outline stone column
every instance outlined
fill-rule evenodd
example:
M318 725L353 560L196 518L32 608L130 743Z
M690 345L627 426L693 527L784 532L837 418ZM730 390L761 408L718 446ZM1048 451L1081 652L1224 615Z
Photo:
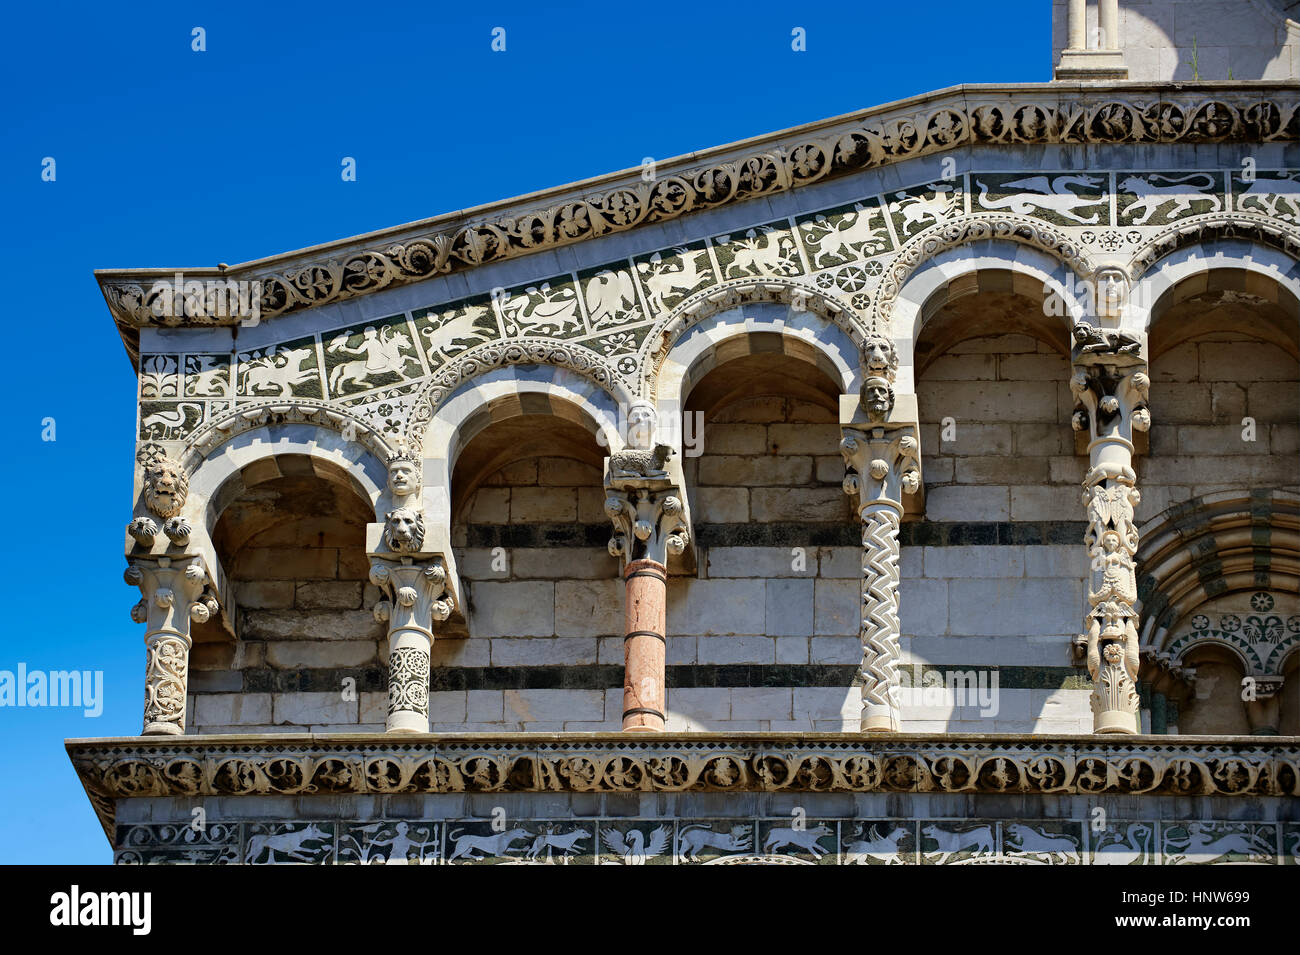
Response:
M1106 50L1116 51L1120 49L1119 34L1119 19L1118 0L1100 0L1098 11L1098 23L1101 35L1099 44L1099 48Z
M189 653L192 643L190 621L205 622L218 608L217 600L207 589L209 576L200 559L193 557L175 558L134 559L123 574L126 583L140 588L143 597L132 610L132 620L146 624L147 667L142 735L182 735L185 729Z
M430 661L434 621L445 621L451 615L454 604L447 587L447 572L440 562L403 557L398 560L372 560L369 579L384 595L374 609L375 618L389 625L389 697L385 731L393 733L429 732L429 689Z
M1086 0L1070 0L1068 10L1068 40L1067 49L1074 50L1085 50L1087 45L1086 30L1086 15L1087 5Z
M844 490L858 496L858 514L862 524L863 567L861 621L862 660L857 677L863 700L861 730L895 732L900 729L900 711L898 665L901 657L898 587L899 531L903 510L902 493L915 493L920 486L919 445L915 424L883 424L869 429L844 427L840 448L847 467Z
M1084 655L1093 684L1091 700L1095 733L1139 733L1137 678L1140 664L1137 627L1135 557L1139 541L1133 510L1140 500L1133 463L1133 432L1148 430L1151 416L1147 404L1149 381L1141 355L1144 343L1135 336L1078 322L1074 326L1073 373L1070 386L1077 402L1071 427L1088 433L1089 468L1084 478L1082 498L1088 521L1084 542L1090 558L1090 573L1083 633L1075 642Z
M624 560L626 606L624 651L625 665L622 729L627 732L662 732L666 726L665 660L666 656L666 590L668 554L683 554L689 539L680 487L673 485L664 468L666 457L640 459L654 453L632 449L619 452L607 459L605 509L615 528L609 543L609 553Z
M901 657L898 584L899 539L898 532L904 509L904 496L916 494L921 490L920 454L914 394L897 399L893 387L898 362L891 340L874 332L863 344L864 381L860 395L841 398L841 453L846 465L844 492L857 496L859 519L862 523L862 596L860 632L863 655L855 682L860 688L863 705L860 727L863 732L897 732L901 717L898 666Z

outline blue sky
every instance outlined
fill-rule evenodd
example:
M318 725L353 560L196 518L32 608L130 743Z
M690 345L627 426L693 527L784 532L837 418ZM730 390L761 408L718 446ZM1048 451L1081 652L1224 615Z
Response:
M234 3L20 4L7 9L0 68L5 96L0 174L8 326L16 339L9 363L8 465L0 470L11 530L0 557L0 604L4 609L0 670L99 670L104 674L103 714L89 719L78 709L0 707L0 742L7 771L0 783L0 862L108 863L112 855L63 749L63 739L139 733L144 673L143 629L128 618L138 593L121 582L133 463L134 374L92 275L93 268L204 266L248 260L528 192L961 83L1049 80L1051 4L1044 0L1005 0L995 23L978 22L965 1L789 5L758 1L745 4L466 4L304 4ZM191 51L192 28L206 30L206 52ZM340 163L355 157L357 181L343 182ZM505 28L506 52L490 50L494 27ZM807 51L790 49L795 27L806 30ZM55 181L41 181L44 157L55 159ZM55 441L41 440L45 418L55 421Z

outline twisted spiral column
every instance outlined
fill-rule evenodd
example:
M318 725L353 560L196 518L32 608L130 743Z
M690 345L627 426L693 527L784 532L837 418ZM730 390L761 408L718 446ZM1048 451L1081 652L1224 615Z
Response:
M901 658L899 639L900 623L898 615L899 555L898 531L902 515L892 504L881 502L863 510L861 639L863 655L858 674L863 696L862 731L899 731L900 702L898 668Z
M899 605L899 529L904 509L903 496L916 494L921 486L919 442L914 422L879 422L843 427L840 450L846 464L845 491L858 497L857 513L862 523L862 595L860 633L863 657L855 680L862 694L861 732L898 732L901 728L901 695L899 689L899 666L901 659Z

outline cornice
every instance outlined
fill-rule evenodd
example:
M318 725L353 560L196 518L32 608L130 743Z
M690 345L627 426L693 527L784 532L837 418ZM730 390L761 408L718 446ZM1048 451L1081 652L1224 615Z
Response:
M1010 794L1156 794L1260 797L1300 795L1300 737L1123 737L903 734L881 737L844 734L752 733L656 734L653 739L616 734L549 734L417 735L356 734L75 739L65 742L69 756L107 831L111 830L115 799L153 797L510 792L585 793L672 792L918 792Z
M1122 82L1101 86L1068 83L960 86L659 162L653 180L645 181L639 168L227 268L97 270L100 288L130 348L142 327L235 325L240 316L155 316L151 288L182 271L186 279L261 282L260 320L635 228L763 196L769 196L850 173L970 145L1088 145L1297 141L1300 137L1300 88L1289 82L1155 84Z

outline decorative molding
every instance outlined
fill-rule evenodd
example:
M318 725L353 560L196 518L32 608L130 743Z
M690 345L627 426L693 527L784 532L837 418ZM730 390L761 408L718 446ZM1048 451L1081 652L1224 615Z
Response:
M522 208L504 204L477 216L454 216L236 268L192 270L186 277L261 282L261 320L418 281L736 203L784 192L841 175L960 147L983 144L1071 144L1263 142L1296 140L1298 104L1275 85L1205 84L1195 89L1164 84L1121 90L1063 91L1060 86L968 87L933 94L768 138L756 148L719 147L717 162L690 167L685 160L664 162L651 182L623 173L599 181L604 190L577 196L571 188L554 190L541 206ZM172 272L107 272L100 274L101 289L116 319L127 328L187 324L185 316L155 315L152 301L160 295L156 282L170 282ZM192 325L237 324L236 316L191 318Z
M405 425L404 441L408 447L422 449L424 435L438 407L462 384L492 369L513 365L548 364L567 369L587 378L610 393L618 401L630 404L632 396L627 384L615 369L606 363L594 352L580 345L552 339L534 339L526 341L496 342L476 348L459 357L439 372L430 376L420 390L411 413Z
M1069 237L1044 223L1022 216L992 216L976 215L949 222L942 222L920 233L897 253L884 274L872 308L871 327L888 330L893 306L907 280L924 262L945 251L979 241L1000 240L1023 244L1047 253L1058 259L1081 278L1089 277L1095 269L1090 257Z
M1300 796L1300 739L1247 737L1088 737L931 735L864 737L807 734L693 733L630 738L622 734L536 734L410 738L402 743L387 735L328 737L295 733L256 737L118 738L68 741L65 748L107 831L113 826L114 800L143 797L519 792L602 793L734 791L751 792L877 792L1095 795L1142 794L1233 796Z
M648 360L644 360L639 393L652 399L657 397L658 378L664 362L676 342L689 330L703 320L741 305L761 303L785 304L816 315L844 330L856 345L862 346L870 327L855 308L840 301L808 282L774 276L762 278L729 280L712 285L690 296L677 306L646 338Z
M1237 211L1230 215L1225 214L1209 215L1183 220L1147 240L1130 258L1124 268L1130 283L1136 283L1161 259L1187 246L1211 241L1236 239L1256 242L1275 248L1300 261L1300 230L1286 227L1277 220L1260 215Z
M196 430L185 443L179 455L186 473L192 475L211 452L237 435L260 427L297 423L313 424L337 432L347 441L357 441L381 461L388 461L394 453L393 447L370 425L344 408L326 401L295 399L240 406Z

